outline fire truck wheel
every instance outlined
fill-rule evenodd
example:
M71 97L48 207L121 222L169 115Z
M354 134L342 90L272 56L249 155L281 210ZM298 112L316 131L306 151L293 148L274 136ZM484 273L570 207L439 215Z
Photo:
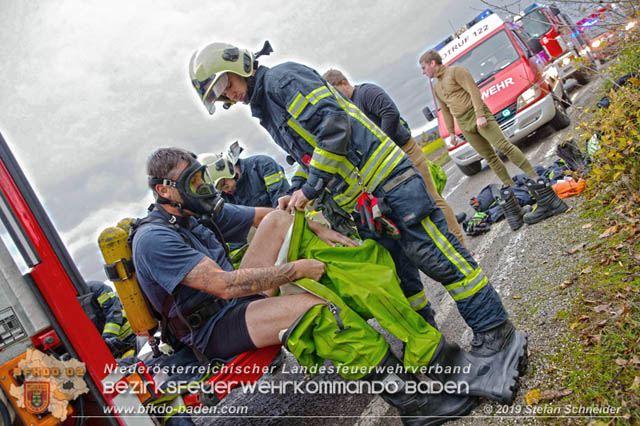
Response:
M471 176L476 174L481 171L481 161L479 161L466 165L464 165L456 164L461 171L461 172L467 176Z
M556 99L554 102L556 112L554 117L549 123L554 130L560 130L567 127L570 123L570 119L565 110L559 102Z

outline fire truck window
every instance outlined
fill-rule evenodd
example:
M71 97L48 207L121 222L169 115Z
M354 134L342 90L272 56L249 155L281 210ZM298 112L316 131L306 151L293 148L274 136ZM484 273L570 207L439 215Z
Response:
M520 34L517 32L512 32L513 35L516 41L516 42L525 55L525 56L529 57L533 55L533 54L526 44L521 38Z
M535 38L540 38L545 34L551 29L551 25L546 18L542 12L538 9L524 16L520 21L525 31L530 37Z
M452 63L452 65L457 65L468 69L477 83L484 81L518 60L520 56L504 29L481 43Z

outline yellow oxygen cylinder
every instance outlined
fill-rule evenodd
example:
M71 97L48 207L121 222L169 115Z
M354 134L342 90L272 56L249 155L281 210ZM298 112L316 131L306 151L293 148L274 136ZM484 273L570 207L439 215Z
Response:
M128 232L132 219L123 219L118 223L118 227L109 227L102 231L98 239L98 243L107 268L115 269L117 276L116 281L109 277L113 282L132 329L136 333L146 332L157 326L157 322L153 317L143 295L135 276L135 272L133 269L131 248L127 242Z

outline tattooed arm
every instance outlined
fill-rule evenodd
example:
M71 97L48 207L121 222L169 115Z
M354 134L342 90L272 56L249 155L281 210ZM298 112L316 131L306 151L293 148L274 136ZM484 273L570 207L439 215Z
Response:
M278 266L240 269L228 272L223 270L211 259L205 256L183 279L182 284L217 296L224 299L229 299L256 294L302 278L310 278L317 281L326 271L324 263L311 259L304 259Z

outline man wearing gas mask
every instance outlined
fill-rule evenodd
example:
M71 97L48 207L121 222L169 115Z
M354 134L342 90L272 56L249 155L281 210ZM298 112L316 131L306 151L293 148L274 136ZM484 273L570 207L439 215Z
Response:
M156 199L153 210L137 226L133 240L133 257L139 283L155 309L169 318L169 329L177 339L199 351L208 359L228 359L239 353L252 349L280 343L276 335L270 331L285 329L307 308L319 302L315 296L307 294L292 296L291 305L300 309L282 309L280 298L266 300L261 293L300 278L318 279L325 271L324 265L318 261L307 259L274 267L277 253L291 218L287 213L267 208L254 208L223 203L212 184L205 166L200 164L192 153L176 148L157 149L149 158L147 165L150 186ZM259 226L254 242L248 249L240 270L234 271L225 250L225 242L244 242L251 225ZM353 241L322 226L314 225L319 237L330 244L356 245ZM212 230L198 222L196 218L205 219Z
M343 378L383 383L396 382L395 392L386 388L380 393L385 401L398 408L405 424L438 424L454 416L466 415L477 403L477 395L508 403L513 402L519 373L509 367L508 354L500 352L491 359L508 372L508 379L501 369L487 369L485 360L444 341L441 334L416 313L402 293L389 253L370 239L359 247L352 240L317 223L307 222L299 211L294 218L286 212L265 208L221 204L205 165L198 163L194 154L177 148L162 148L148 158L147 173L156 201L151 212L134 227L133 258L139 283L155 309L168 319L168 328L181 342L192 347L201 358L227 360L244 351L276 344L284 344L304 367L317 366L330 358ZM417 376L397 369L403 366L414 372L426 367L431 377L441 382L455 382L459 388L455 392L430 394L416 389ZM225 241L243 240L252 224L259 227L237 270L233 268L225 250ZM382 336L366 322L374 317L385 329L406 343L403 361L396 359ZM266 298L263 293L293 282L306 292ZM196 217L210 218L213 230L200 224Z

